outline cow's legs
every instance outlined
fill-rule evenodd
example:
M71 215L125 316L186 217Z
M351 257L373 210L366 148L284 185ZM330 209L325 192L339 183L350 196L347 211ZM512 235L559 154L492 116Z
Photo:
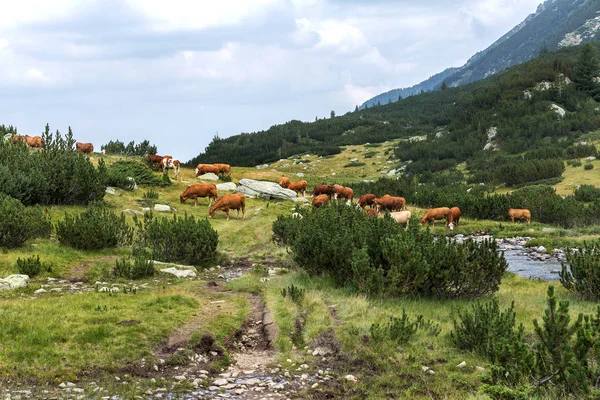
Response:
M229 212L229 208L227 208L226 210L225 208L226 216L227 216L227 220L229 220L230 217Z

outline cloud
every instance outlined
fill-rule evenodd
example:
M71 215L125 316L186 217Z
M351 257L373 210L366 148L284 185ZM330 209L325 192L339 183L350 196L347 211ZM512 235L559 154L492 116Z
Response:
M344 90L343 92L349 101L350 104L359 105L379 94L387 91L392 89L388 87L376 86L368 86L364 87L355 85L351 83L344 84Z

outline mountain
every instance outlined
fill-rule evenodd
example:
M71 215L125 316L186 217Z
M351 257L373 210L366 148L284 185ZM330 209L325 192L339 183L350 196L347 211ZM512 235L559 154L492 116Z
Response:
M399 94L403 97L438 89L444 81L448 86L453 87L477 81L501 71L511 66L525 62L534 58L545 50L555 50L600 39L600 0L548 0L538 6L537 10L486 49L477 53L469 59L465 65L459 68L450 68L410 88L393 90L379 95L365 102L360 108L370 107L397 101Z

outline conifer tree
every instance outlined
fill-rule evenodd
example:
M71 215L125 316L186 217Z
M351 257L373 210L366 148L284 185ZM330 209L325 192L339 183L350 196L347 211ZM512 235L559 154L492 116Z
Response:
M599 86L596 80L599 72L599 65L595 50L592 44L588 43L582 47L579 57L573 71L573 79L576 89L584 92L597 99L599 92Z

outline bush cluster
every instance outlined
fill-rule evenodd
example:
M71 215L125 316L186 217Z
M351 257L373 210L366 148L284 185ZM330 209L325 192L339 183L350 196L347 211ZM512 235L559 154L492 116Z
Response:
M19 274L23 274L32 277L44 272L52 272L52 267L50 264L40 261L39 255L23 259L18 258L16 262L16 268Z
M149 260L143 254L134 258L133 263L129 257L118 260L115 261L115 265L113 269L113 274L117 277L128 279L139 279L151 276L153 276L156 272L153 260Z
M145 140L136 145L134 140L130 142L126 145L118 140L114 141L110 140L107 144L101 146L101 150L105 150L106 154L116 154L134 156L144 156L145 154L149 154L153 155L157 153L157 148L155 145L151 145L149 141Z
M577 201L588 202L592 202L600 199L600 189L592 185L585 185L585 184L577 187L574 192L574 197Z
M567 290L574 292L589 300L596 301L600 300L600 242L586 242L579 250L567 249L566 254L566 264L563 262L561 271L559 275L561 283Z
M145 223L145 242L152 254L152 258L166 262L178 262L198 266L214 259L218 242L218 233L212 227L206 218L198 219L186 214L183 218L173 214L173 218L154 218L150 216Z
M37 237L47 237L51 234L52 225L48 216L42 210L39 206L26 207L18 200L4 194L0 193L0 247L11 248L20 247L28 240Z
M418 315L414 321L411 320L403 308L401 317L395 317L391 316L386 323L373 323L370 328L370 333L373 340L380 341L384 339L390 340L398 344L409 343L418 330L425 330L431 336L437 336L441 331L438 324L433 323L429 320L425 320L422 315Z
M282 238L275 234L276 239L289 242L292 258L304 269L311 274L329 274L339 286L349 286L367 294L383 294L399 296L427 296L447 298L474 297L495 292L508 265L503 256L497 252L495 241L457 243L443 238L436 240L429 231L410 230L405 232L392 218L375 219L358 210L344 205L333 205L308 211L302 220L291 217L280 218L276 224L278 231L289 236ZM293 230L293 224L301 225L302 229Z
M592 163L586 163L584 166L584 170L592 170L594 168Z
M131 243L133 235L133 229L127 225L123 212L120 216L113 213L107 206L100 202L90 203L84 212L73 215L69 213L65 213L65 218L57 222L56 229L58 239L61 244L80 249L88 250L114 247L118 245L125 245Z
M161 177L153 173L143 162L134 160L120 160L108 166L107 166L101 161L99 164L99 169L103 174L104 180L107 185L119 187L125 189L132 189L135 184L155 186L165 186L165 185ZM132 181L128 178L133 178L133 183ZM168 184L171 184L170 179Z
M86 204L92 201L103 199L105 191L105 186L98 171L86 156L74 150L75 141L69 127L69 133L64 137L57 131L55 135L51 134L48 125L43 135L44 147L41 151L32 151L23 143L14 144L0 139L0 191L18 199L26 205L37 204Z

